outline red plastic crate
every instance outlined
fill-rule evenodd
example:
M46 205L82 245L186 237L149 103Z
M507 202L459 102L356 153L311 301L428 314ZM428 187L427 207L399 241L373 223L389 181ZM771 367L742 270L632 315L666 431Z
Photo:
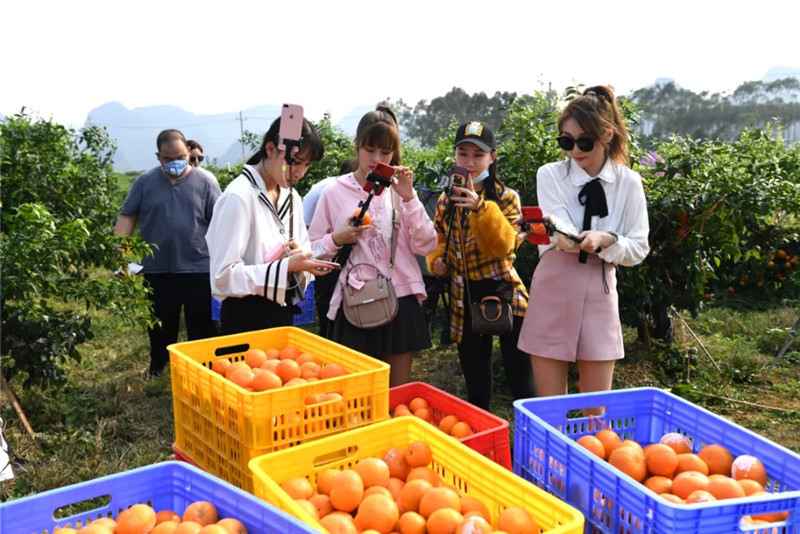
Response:
M173 443L172 448L174 455L174 460L184 462L196 467L200 468L197 463L192 460L189 456L179 449L175 443Z
M447 415L454 415L471 426L474 432L471 436L459 439L462 443L508 469L512 469L509 434L509 422L468 402L428 384L420 382L412 382L389 389L389 405L391 411L399 404L407 404L416 397L424 398L430 406L433 424L438 427L439 422Z

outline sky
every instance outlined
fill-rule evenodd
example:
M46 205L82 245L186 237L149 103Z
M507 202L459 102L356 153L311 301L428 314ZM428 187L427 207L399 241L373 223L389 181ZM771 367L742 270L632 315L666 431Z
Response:
M355 107L371 106L387 98L412 105L443 95L457 86L469 93L505 91L529 93L550 87L559 91L570 85L610 84L622 95L667 76L691 91L729 92L745 81L760 80L772 66L800 67L800 43L796 38L800 3L796 0L765 0L757 3L708 0L649 1L521 0L472 1L424 0L369 1L353 0L174 1L8 0L0 3L0 113L10 115L25 107L64 125L81 126L90 110L108 102L118 102L129 109L167 104L198 114L221 113L286 102L304 105L307 118L317 120L327 111L335 124Z

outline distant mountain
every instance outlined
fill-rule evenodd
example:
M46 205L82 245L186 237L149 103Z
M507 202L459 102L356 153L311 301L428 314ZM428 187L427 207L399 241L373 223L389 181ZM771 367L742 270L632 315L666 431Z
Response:
M218 166L223 167L229 162L233 164L242 161L242 148L239 142L242 128L261 137L265 133L272 121L280 115L281 105L263 105L241 111L242 123L238 112L232 112L208 115L194 114L174 106L155 106L129 109L117 102L110 102L90 111L86 120L86 125L104 125L118 146L114 158L114 169L119 172L148 169L156 165L155 153L157 149L155 143L158 132L168 128L178 128L187 138L196 140L203 146L205 155L208 161L216 160ZM338 125L347 135L354 135L358 119L372 107L355 109L346 115ZM245 157L249 157L251 150L245 147Z

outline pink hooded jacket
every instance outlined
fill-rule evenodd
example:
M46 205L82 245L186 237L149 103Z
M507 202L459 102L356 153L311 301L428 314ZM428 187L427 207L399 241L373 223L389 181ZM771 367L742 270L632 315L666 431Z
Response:
M398 298L415 294L420 302L426 297L423 279L415 254L425 256L436 249L437 241L436 231L421 202L416 196L407 203L397 196L398 214L401 224L397 234L398 241L393 268L390 268L392 224L392 190L386 190L379 196L374 196L367 211L372 219L370 228L363 232L353 248L347 265L342 265L342 276L347 276L349 284L356 288L361 286L364 280L374 279L377 275L376 269L386 277L390 276ZM332 233L337 230L360 209L359 203L367 198L368 194L364 191L352 173L338 177L324 189L308 230L313 256L322 259L330 259L338 250L332 239ZM328 318L334 321L341 302L341 285L337 285L331 300ZM337 276L337 272L327 276Z

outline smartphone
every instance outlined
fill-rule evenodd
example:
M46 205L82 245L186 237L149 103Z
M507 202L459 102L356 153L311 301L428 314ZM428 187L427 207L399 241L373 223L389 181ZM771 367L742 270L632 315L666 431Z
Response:
M467 187L467 183L469 178L469 170L464 167L454 165L451 166L448 184L448 190L449 194L455 194L453 188L454 186L463 187Z
M523 227L527 233L527 238L530 243L534 245L545 245L550 243L548 228L545 223L541 208L537 206L523 206L521 210L523 222Z
M342 267L339 263L328 261L316 259L312 260L321 267L323 268L332 269L339 269Z
M373 190L373 184L377 183L378 187L375 191L375 196L380 196L380 195L386 187L390 186L392 182L392 177L395 171L393 167L378 161L367 176L367 179L364 184L363 189L368 193Z
M283 103L279 129L279 140L277 148L282 151L287 149L284 140L291 140L298 141L301 139L303 119L303 107L299 105Z

